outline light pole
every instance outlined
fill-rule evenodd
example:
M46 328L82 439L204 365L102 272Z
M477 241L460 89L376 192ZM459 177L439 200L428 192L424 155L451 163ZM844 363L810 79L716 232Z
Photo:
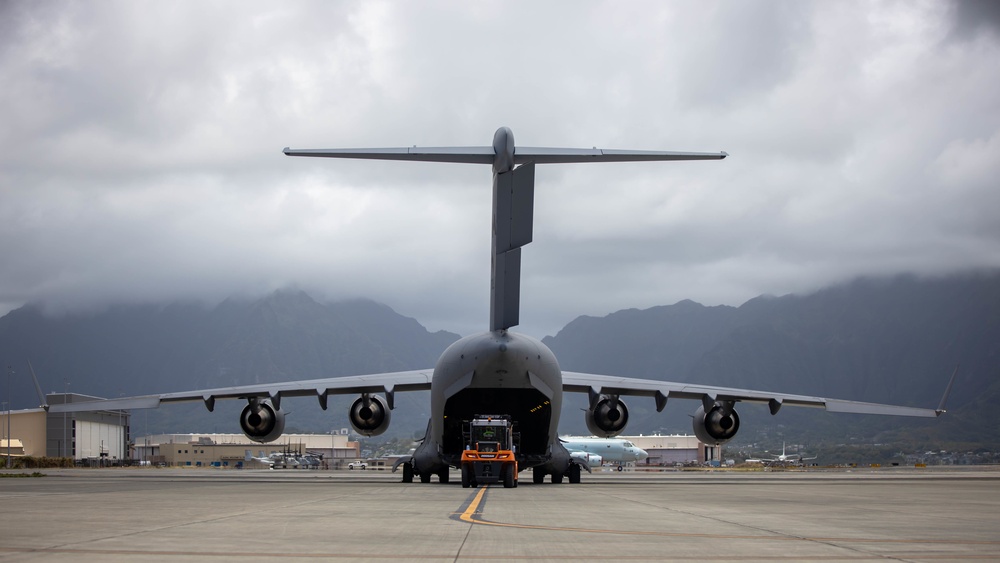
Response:
M63 417L63 457L66 457L69 450L67 442L67 414L64 410ZM63 403L68 402L68 392L69 384L68 380L64 380L64 385L65 387L64 392Z
M7 406L8 402L7 401L4 401L0 402L0 410L5 411L7 410ZM8 429L4 425L2 435L4 438L9 440L8 433L9 433Z
M11 424L11 417L12 399L10 391L11 378L13 373L12 366L8 365L8 380L7 393L8 397L7 420L7 458L6 465L8 469L11 467Z

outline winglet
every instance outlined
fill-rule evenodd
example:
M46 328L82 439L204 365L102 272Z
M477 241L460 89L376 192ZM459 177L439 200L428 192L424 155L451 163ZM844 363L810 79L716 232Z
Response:
M40 407L47 411L48 411L49 407L42 392L38 381L32 366L29 358L27 361L29 368L30 373L33 380L40 403Z
M957 374L960 364L957 364L953 371L949 382L943 395L940 403L938 407L935 411L938 416L947 412L945 405L948 398L951 392L953 384Z

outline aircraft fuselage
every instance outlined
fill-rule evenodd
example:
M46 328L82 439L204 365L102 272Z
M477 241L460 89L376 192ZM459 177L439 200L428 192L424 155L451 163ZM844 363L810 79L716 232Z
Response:
M434 369L431 391L431 420L424 441L414 454L414 469L421 473L437 473L449 466L457 466L464 446L463 423L476 415L487 414L505 414L511 416L516 434L516 452L521 468L544 465L549 472L562 474L570 464L569 453L559 444L557 432L563 397L561 372L555 356L549 348L536 339L504 330L498 330L465 337L451 345L441 356Z

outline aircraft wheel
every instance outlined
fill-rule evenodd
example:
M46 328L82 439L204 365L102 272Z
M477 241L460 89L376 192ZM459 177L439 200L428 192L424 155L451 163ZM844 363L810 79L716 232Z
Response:
M581 467L575 463L570 466L568 473L568 479L570 484L579 484L581 481Z
M552 484L561 484L563 480L563 474L559 474L553 473L551 476L551 480Z
M431 479L431 474L429 473L420 473L419 476L421 483L430 483Z
M616 470L620 472L623 471L623 467L622 465L618 465Z
M508 464L504 466L502 471L504 488L514 488L516 485L513 464Z
M532 479L534 484L540 484L544 483L545 473L541 468L537 467L533 469Z
M450 471L448 467L447 467L438 474L440 484L445 484L449 483L450 479Z
M403 475L402 479L403 483L413 483L413 468L411 463L403 463Z

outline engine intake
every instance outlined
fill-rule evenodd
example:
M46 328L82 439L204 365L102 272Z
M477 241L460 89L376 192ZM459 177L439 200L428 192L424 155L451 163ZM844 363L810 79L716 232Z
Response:
M243 410L240 419L240 425L243 432L249 439L261 443L270 442L280 437L284 429L285 423L285 413L279 409L275 409L269 400L255 401L250 402Z
M349 412L349 420L351 425L356 432L368 437L380 435L385 432L389 425L391 417L391 412L384 400L376 395L364 395L352 403Z
M628 409L624 402L615 397L609 397L605 396L598 400L594 407L585 412L585 420L588 428L593 435L606 438L616 436L623 431L628 421Z
M739 430L740 420L737 412L733 408L717 403L706 413L703 405L696 410L693 419L693 429L695 434L702 443L710 445L724 444L733 438Z

